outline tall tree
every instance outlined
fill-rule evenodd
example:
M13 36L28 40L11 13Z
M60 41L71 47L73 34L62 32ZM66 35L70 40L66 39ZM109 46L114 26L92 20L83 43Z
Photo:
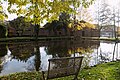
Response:
M117 31L116 29L117 35L116 33L117 37L118 39L118 37L120 34L119 35L120 31L119 33L120 21L120 9L117 9L116 16L117 19L116 20L117 25L116 23L117 27Z
M109 24L110 20L111 13L109 5L105 2L105 0L101 3L100 7L101 6L99 9L99 17L98 18L100 26L99 29L101 30L102 29L104 25L109 25L110 23Z
M43 23L43 21L48 21L50 22L54 20L58 20L58 16L63 12L71 14L73 13L77 13L76 12L73 8L72 6L74 6L74 8L76 8L80 6L80 4L84 6L85 7L90 7L88 6L92 4L94 0L89 0L91 1L85 0L63 0L65 1L61 0L8 0L8 9L6 9L10 12L8 13L15 13L19 16L25 16L27 22L28 21L29 21L33 23L34 25L35 23L36 33L38 33L38 32L37 28L38 30L40 26L37 25L41 25L39 24ZM2 0L5 1L7 0Z
M112 12L110 8L111 8L106 2L106 0L98 0L95 6L96 6L97 10L96 8L95 15L96 15L95 20L96 21L98 25L97 25L100 32L103 30L107 29L106 28L108 29L110 29L108 28L112 26L105 26L107 25L111 25L111 20ZM100 36L99 35L99 37L100 37Z

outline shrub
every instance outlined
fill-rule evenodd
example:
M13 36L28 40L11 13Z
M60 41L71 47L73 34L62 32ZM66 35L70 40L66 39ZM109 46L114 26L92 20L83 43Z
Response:
M6 36L6 27L5 27L1 25L0 26L0 38L5 38Z

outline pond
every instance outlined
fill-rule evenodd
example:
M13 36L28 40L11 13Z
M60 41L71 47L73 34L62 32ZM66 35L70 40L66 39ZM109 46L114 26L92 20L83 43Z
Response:
M48 59L53 58L67 57L80 56L84 56L83 65L84 66L94 66L94 65L115 60L120 59L120 52L119 47L120 49L120 43L118 43L107 41L88 40L73 40L75 41L69 40L61 40L59 41L42 41L34 42L36 41L28 42L14 42L0 43L0 76L9 74L17 72L32 71L38 71L47 70L48 64Z

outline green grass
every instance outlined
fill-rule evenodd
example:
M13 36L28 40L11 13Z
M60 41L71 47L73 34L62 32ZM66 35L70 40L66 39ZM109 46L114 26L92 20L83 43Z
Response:
M81 80L120 80L120 62L109 62L111 63L106 63L95 66L97 67L93 67L86 69L84 69L82 70L80 75L78 76L81 77Z
M118 61L116 62L111 62L98 65L97 66L84 69L81 69L83 70L79 73L78 78L80 80L120 80L120 62ZM4 76L0 77L0 80L42 80L41 76L42 78L42 76L40 72L21 72L23 73L18 73L7 75L9 76ZM72 80L73 78L73 76L69 76L71 77L66 77L55 79L53 80Z
M22 73L18 73L7 75L9 76L4 76L0 77L0 80L42 80L41 77L41 73L39 72L20 72Z

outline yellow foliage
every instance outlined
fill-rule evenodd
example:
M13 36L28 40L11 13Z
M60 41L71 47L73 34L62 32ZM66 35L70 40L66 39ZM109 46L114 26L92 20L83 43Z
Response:
M73 50L74 49L69 49L68 52L70 54L74 54L74 52L82 53L83 54L89 52L87 53L92 53L94 51L90 48L87 48L79 47L77 48Z
M72 28L72 23L69 23L68 26L68 28Z
M84 28L81 26L81 25L77 25L75 26L77 30L80 30Z
M95 25L84 21L79 21L76 23L69 23L68 28L71 28L75 30L80 30L84 28L90 28L95 29Z
M0 20L4 20L4 17L1 13L0 16Z
M4 13L0 13L0 20L2 20L2 21L8 18L8 16Z
M87 28L90 28L95 29L95 25L93 24L91 24L87 22L85 24Z
M0 11L4 10L3 9L1 5L0 6Z

